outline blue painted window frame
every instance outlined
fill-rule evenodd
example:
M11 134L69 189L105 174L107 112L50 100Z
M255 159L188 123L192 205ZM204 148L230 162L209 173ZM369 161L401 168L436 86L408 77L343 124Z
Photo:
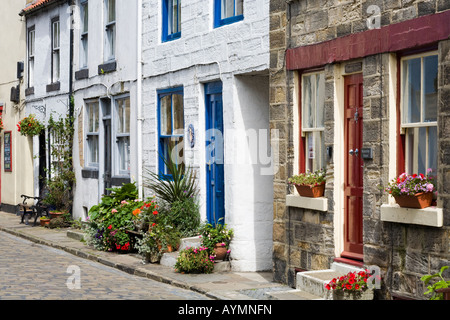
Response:
M169 17L169 3L170 1L177 2L178 9L181 3L181 0L162 0L162 42L172 41L181 37L181 18L179 13L178 15L178 12L181 12L181 8L177 13L177 15L176 15L178 31L173 33L169 34L169 30L168 25L172 22L174 17Z
M215 28L234 23L240 21L244 19L244 15L243 14L239 15L235 15L227 18L222 19L221 16L222 12L221 7L221 0L214 0L214 26ZM233 1L236 5L236 0L227 0L229 1Z
M161 98L168 96L172 96L176 94L180 94L184 99L184 91L182 86L172 88L157 90L158 101L157 102L157 110L158 132L158 150L159 154L158 161L158 169L160 177L164 180L172 180L172 174L166 174L166 167L164 161L162 157L167 154L166 144L164 142L167 138L178 137L182 137L184 143L184 117L183 120L183 134L174 134L173 131L174 126L173 125L174 121L173 116L173 100L171 97L171 135L161 134ZM184 101L183 103L183 110L184 108Z

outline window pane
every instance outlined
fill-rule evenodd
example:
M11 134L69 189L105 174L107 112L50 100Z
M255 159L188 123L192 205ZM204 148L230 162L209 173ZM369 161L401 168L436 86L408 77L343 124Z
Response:
M128 99L120 99L122 100L117 100L118 110L118 133L129 133L130 131L130 100Z
M430 168L434 171L432 171L432 176L433 174L435 175L437 171L437 126L433 126L428 128L428 164L426 169Z
M172 162L173 160L176 164L180 164L184 163L184 141L183 137L172 137L170 138L164 138L162 139L164 156L167 160L169 156L169 152L172 157ZM163 173L164 171L164 174L170 174L165 166Z
M172 18L172 33L176 33L179 32L179 24L180 12L181 8L178 3L180 1L176 0L173 0L173 2L172 6L173 6L171 18Z
M54 21L52 25L53 25L52 34L53 32L53 49L55 49L59 48L59 21Z
M29 32L29 56L33 56L34 54L35 38L35 31L33 30Z
M432 56L424 57L423 61L424 73L424 83L423 102L424 122L437 121L437 89L438 63L438 59L437 55Z
M83 25L82 32L88 32L88 3L86 2L82 4L82 17Z
M98 135L88 136L89 155L89 162L92 163L98 163L98 147L99 149L98 142Z
M307 133L306 138L305 154L306 156L306 170L312 172L323 168L324 164L324 139L323 132L319 131L311 132Z
M417 158L418 158L416 171L412 173L421 173L425 174L426 172L427 142L427 129L426 127L422 127L415 131L416 134L418 130L418 138L416 135L416 137L418 141L417 150Z
M172 97L173 104L173 108L174 116L173 114L174 120L173 118L174 126L174 134L183 134L184 124L184 119L183 100L183 96L180 94L174 94Z
M115 21L115 0L109 0L108 3L108 22L112 22Z
M171 104L171 97L172 96L168 95L161 98L160 107L160 117L161 135L171 135L172 133L172 125L171 121L172 117Z
M130 169L130 154L129 141L129 137L119 137L118 140L119 160L119 170L122 171L129 171Z
M54 82L59 80L60 76L60 57L59 50L53 53L53 77L52 81Z
M325 86L324 75L325 74L321 73L316 75L316 122L315 126L316 128L321 127L323 127L323 116L324 110L325 90Z
M411 123L420 122L420 112L421 90L421 61L420 57L415 59L405 60L403 63L403 77L402 81L403 85L403 101L404 121L407 123Z
M303 109L302 116L303 128L313 128L314 126L313 111L313 92L312 94L313 89L311 81L311 76L304 76L302 86L303 90L302 91Z
M234 14L238 15L242 15L243 13L243 0L235 0L236 4L236 11L235 9L236 13Z
M221 5L221 19L223 19L234 16L234 0L222 0Z

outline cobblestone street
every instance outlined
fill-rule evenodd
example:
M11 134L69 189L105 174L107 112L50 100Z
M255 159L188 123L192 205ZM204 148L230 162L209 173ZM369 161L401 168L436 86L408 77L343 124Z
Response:
M131 275L98 263L80 258L60 250L37 244L0 231L0 241L2 245L0 251L0 300L43 300L47 299L58 300L122 300L156 300L160 299L169 300L206 300L205 296L200 294L141 277ZM80 288L72 288L78 283L72 280L75 276L74 270L79 270Z

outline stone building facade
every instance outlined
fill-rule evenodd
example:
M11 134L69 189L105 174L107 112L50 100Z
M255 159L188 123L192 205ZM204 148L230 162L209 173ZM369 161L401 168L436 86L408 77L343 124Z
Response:
M274 279L294 286L297 271L328 269L333 261L362 266L378 266L382 274L381 298L424 298L420 276L438 271L443 265L450 265L450 190L445 182L449 176L449 76L450 48L449 33L450 5L448 1L350 1L295 0L291 1L270 1L270 126L279 129L280 168L274 178ZM429 168L437 176L437 205L421 210L408 209L407 215L384 190L388 183L403 172L420 173ZM327 170L325 197L306 201L286 181L291 175L320 166ZM420 83L422 114L420 120L411 121L413 101L416 97L411 93L415 83ZM307 113L312 100L317 105L315 118ZM351 179L355 178L357 186L348 187ZM315 127L305 121L315 119Z

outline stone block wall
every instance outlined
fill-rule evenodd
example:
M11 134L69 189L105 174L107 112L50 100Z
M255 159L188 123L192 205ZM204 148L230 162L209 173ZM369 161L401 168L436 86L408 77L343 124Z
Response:
M294 127L294 111L298 107L295 87L297 83L296 74L302 70L288 70L286 66L286 49L315 44L368 30L369 6L376 5L380 10L380 27L450 10L450 2L437 0L431 1L343 1L307 0L293 1L273 0L270 6L270 127L280 129L280 172L274 176L274 237L273 266L275 280L294 286L296 270L328 269L335 256L335 247L334 202L335 164L332 158L327 164L327 185L325 193L329 209L326 213L285 206L286 195L293 193L286 181L294 172L296 147L294 137L298 128ZM396 54L385 52L361 58L364 86L363 99L363 147L373 149L374 158L364 161L363 228L364 250L364 264L380 266L383 276L383 286L379 298L388 299L396 295L424 300L421 275L437 272L442 265L450 265L450 188L445 183L450 177L450 107L449 81L450 40L439 41L438 126L438 181L439 199L438 206L444 209L444 226L440 228L385 222L380 219L380 206L389 201L388 196L382 189L392 178L392 130L389 116L397 101L397 73ZM325 98L325 147L333 146L334 140L336 90L335 67L343 67L344 62L323 65L326 77Z

